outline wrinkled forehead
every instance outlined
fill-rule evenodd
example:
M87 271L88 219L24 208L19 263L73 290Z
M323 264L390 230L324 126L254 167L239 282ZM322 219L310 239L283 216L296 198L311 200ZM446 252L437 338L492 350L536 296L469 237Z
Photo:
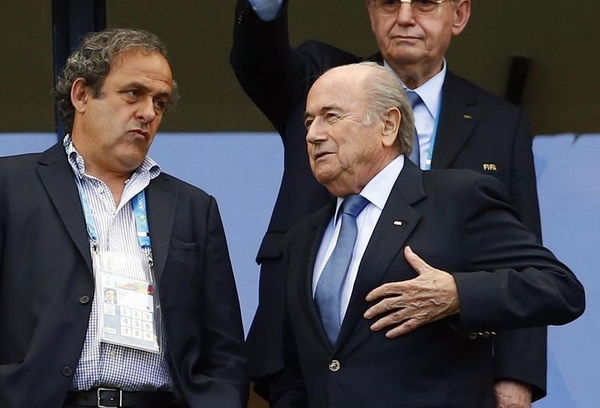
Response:
M172 88L174 81L169 63L165 57L159 52L147 52L144 50L135 49L126 51L120 54L113 59L108 76L125 81L129 81L133 80L142 82L149 81L157 81L157 84L162 84Z

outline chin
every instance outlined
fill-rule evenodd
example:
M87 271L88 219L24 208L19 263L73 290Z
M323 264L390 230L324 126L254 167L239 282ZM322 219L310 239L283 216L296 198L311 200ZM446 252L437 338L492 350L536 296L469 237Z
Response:
M321 184L326 186L326 185L331 183L336 179L337 175L337 174L327 169L322 169L316 168L313 172L314 175L317 181Z
M134 171L135 170L142 164L145 158L145 156L140 157L142 158L136 157L134 158L130 157L124 158L121 162L123 168L130 172Z
M411 64L418 63L422 58L422 53L418 52L418 50L413 50L417 52L413 52L405 46L395 46L387 56L387 59L399 64Z

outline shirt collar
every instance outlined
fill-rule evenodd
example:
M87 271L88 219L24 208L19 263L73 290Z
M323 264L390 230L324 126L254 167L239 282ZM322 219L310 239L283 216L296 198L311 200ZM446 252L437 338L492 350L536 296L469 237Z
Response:
M369 203L376 206L379 210L383 210L392 188L402 169L404 164L404 155L399 155L367 183L360 193L360 195L367 199ZM336 206L336 210L334 220L337 222L338 211L344 199L343 197L338 197Z
M80 179L86 176L85 169L85 162L83 157L76 149L72 141L70 134L67 134L63 140L63 145L70 165L75 175ZM153 179L157 177L161 172L161 168L154 160L147 156L142 163L133 173L140 174L148 173L150 178Z
M440 71L426 82L417 88L412 90L419 95L419 96L428 110L431 116L436 120L438 115L441 101L442 90L447 70L447 65L445 59L443 59L443 66ZM384 66L391 70L391 68L384 59ZM405 90L410 89L400 81Z

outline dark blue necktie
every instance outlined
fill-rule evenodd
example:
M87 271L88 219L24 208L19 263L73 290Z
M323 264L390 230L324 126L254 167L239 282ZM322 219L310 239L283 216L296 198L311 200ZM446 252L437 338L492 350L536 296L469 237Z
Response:
M412 140L412 150L408 158L420 168L420 151L418 133L416 127L415 127ZM419 95L415 92L411 90L406 90L407 96L411 104L414 113L414 108L423 102Z
M324 328L331 344L335 344L341 326L340 313L340 304L342 287L352 258L352 254L357 236L356 218L369 202L366 198L359 195L352 195L345 198L340 207L341 219L340 232L335 247L322 272L317 284L315 299Z

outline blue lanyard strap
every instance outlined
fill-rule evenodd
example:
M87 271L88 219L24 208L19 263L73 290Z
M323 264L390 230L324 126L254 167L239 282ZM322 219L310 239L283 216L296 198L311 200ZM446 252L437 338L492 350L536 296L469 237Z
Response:
M137 237L139 244L142 249L148 249L151 247L150 234L147 213L147 209L145 195L145 191L141 190L131 201L131 205L135 223ZM81 184L81 180L77 178L76 182L83 210L86 223L86 227L92 246L97 247L98 243L98 236L94 220L88 198Z
M76 178L76 183L82 206L86 223L86 227L92 246L96 249L98 245L98 235L95 226L95 224L87 196L81 184L81 180L78 178Z
M145 195L145 191L141 190L131 201L132 209L136 226L137 236L139 244L142 249L149 248L151 247L150 234L147 213L147 209Z
M435 146L435 142L437 137L438 127L442 109L442 101L440 100L439 106L434 125L433 131L431 136L429 152L428 150L427 154L427 158L425 162L423 170L430 170L431 168L433 154Z

